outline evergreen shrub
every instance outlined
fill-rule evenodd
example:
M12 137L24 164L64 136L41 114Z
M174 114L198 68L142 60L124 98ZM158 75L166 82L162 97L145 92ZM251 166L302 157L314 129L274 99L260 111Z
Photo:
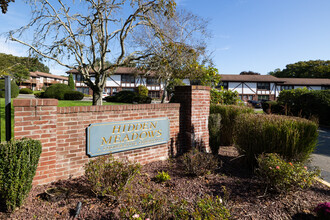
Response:
M249 113L251 114L255 112L252 108L243 106L233 105L219 105L211 104L210 109L210 114L220 114L221 118L220 137L219 136L220 145L227 146L232 145L233 143L233 132L235 121L236 118L240 115L245 113Z
M140 104L147 103L151 103L152 99L150 97L142 95L140 95L133 91L120 91L114 96L109 96L104 99L108 102L112 102L129 103L133 103L135 102Z
M285 109L284 106L279 103L275 101L267 101L263 103L262 102L262 107L264 112L268 114L283 114L285 113Z
M82 100L84 98L84 94L78 91L69 91L65 92L64 96L64 100Z
M37 91L39 92L34 93L35 98L44 98L44 93L46 92L41 91Z
M234 139L235 145L238 149L241 155L244 155L247 163L253 166L256 164L256 158L263 153L277 153L285 159L291 161L295 161L302 162L306 161L314 150L317 142L318 134L318 124L309 120L301 118L277 115L243 114L237 117L234 130Z
M211 150L214 155L217 155L219 151L219 148L221 144L220 140L221 134L220 135L221 125L221 115L219 114L210 114L209 117L209 124L208 122L209 129L209 143Z
M11 98L16 98L18 96L19 92L19 88L14 80L12 80L11 83ZM0 98L5 98L5 90L4 92L5 86L5 80L0 80Z
M19 90L19 93L22 94L33 94L33 91L31 89L27 88L23 88Z
M44 93L44 98L54 98L60 100L64 100L64 94L67 92L73 91L72 90L68 85L64 84L57 83L59 84L54 84L47 88Z
M210 100L212 104L218 104L229 105L233 105L238 104L240 100L239 95L237 91L226 90L222 89L221 90L215 89L211 89L210 94L211 100Z
M27 139L23 139L19 140L14 140L7 142L0 143L0 204L2 203L6 207L8 211L13 211L16 207L20 207L31 189L32 185L32 181L35 175L39 160L42 149L41 143L37 140Z
M147 87L143 85L139 85L136 90L138 91L136 92L140 95L144 96L148 96L148 91Z

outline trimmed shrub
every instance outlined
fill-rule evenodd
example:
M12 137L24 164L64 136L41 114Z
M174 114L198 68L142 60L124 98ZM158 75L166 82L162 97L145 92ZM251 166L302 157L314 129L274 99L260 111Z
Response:
M16 207L20 207L31 189L32 185L32 181L35 175L39 160L40 155L42 149L40 141L36 140L28 139L22 139L20 140L13 140L9 142L4 143L0 143L0 203L4 203L8 211L13 211Z
M40 91L35 93L34 94L35 98L44 98L44 94L45 92Z
M54 98L60 100L64 100L64 94L67 92L73 91L72 90L68 85L64 84L57 83L59 84L54 84L47 88L44 93L44 98Z
M22 94L33 94L33 91L31 89L27 88L24 88L20 89L19 93Z
M256 171L264 182L273 189L278 192L285 192L294 191L298 189L302 189L310 187L315 181L315 177L320 176L320 170L316 170L308 171L306 166L301 163L287 162L281 157L279 155L272 153L268 154L260 154L257 160L258 162L258 168Z
M214 155L217 155L219 151L219 148L221 144L220 140L221 120L221 115L219 114L210 114L209 117L209 125L208 123L209 129L209 143L211 150Z
M268 114L283 114L285 113L285 109L284 106L279 103L275 101L265 101L267 102L263 102L262 105L263 111Z
M278 102L283 106L285 106L285 110L284 114L302 117L307 118L311 118L315 117L319 119L319 124L330 125L330 90L314 90L310 91L305 88L303 89L285 90L281 92L278 98Z
M210 94L211 100L210 100L212 104L216 104L233 105L238 104L240 99L238 95L239 95L237 91L226 90L220 89L222 90L215 89L211 89Z
M212 172L218 168L220 164L218 160L214 155L198 151L197 149L193 149L186 153L182 156L182 164L186 174L196 176L202 176L208 173Z
M276 115L242 114L237 117L235 125L234 138L235 146L239 149L240 154L244 155L247 163L252 166L256 164L256 158L263 153L277 153L286 159L286 160L303 162L307 160L315 148L317 141L318 133L317 129L318 127L317 123L305 119L294 117Z
M219 136L220 141L220 145L227 146L232 145L233 143L233 131L236 117L237 117L242 114L247 113L254 113L254 110L251 108L243 106L231 105L216 105L212 104L210 107L210 114L219 114L221 115L221 119L220 138Z
M139 95L144 96L148 96L148 91L147 87L143 85L139 85L136 90Z
M130 91L121 91L114 96L109 96L104 99L108 102L114 102L129 103L133 103L135 102L140 104L147 103L151 103L152 99L150 97L142 95L137 94L136 92Z
M141 166L138 164L129 163L128 161L122 161L115 159L112 155L95 158L95 160L91 160L85 167L85 175L90 183L92 187L92 191L98 196L105 196L109 197L113 199L118 199L121 193L127 186L135 176L140 170Z
M84 94L78 91L67 91L64 95L64 100L82 100L84 98Z
M16 98L18 96L19 92L19 88L14 80L12 80L11 83L11 98ZM5 86L5 80L0 80L0 98L5 98L5 90L4 92Z

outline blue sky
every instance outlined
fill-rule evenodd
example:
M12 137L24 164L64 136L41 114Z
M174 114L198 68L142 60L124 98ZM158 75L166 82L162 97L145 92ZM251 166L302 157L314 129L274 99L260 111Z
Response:
M178 8L184 8L206 19L210 19L209 28L213 37L208 44L209 50L213 52L213 58L215 66L219 69L219 73L224 74L238 74L242 71L254 71L265 74L277 68L283 69L288 64L303 61L319 59L326 60L330 59L330 0L177 0ZM14 3L10 3L8 12L4 15L0 14L0 33L13 29L25 24L30 17L29 8L20 1ZM25 47L12 43L4 43L4 36L0 36L0 52L23 56L27 55ZM66 69L50 62L44 64L49 65L52 73L60 75L64 73Z

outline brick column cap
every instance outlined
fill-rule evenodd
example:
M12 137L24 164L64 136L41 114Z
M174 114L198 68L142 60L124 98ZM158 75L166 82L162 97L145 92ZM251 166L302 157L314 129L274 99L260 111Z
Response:
M58 100L56 99L14 99L13 102L13 106L16 107L27 107L44 106L57 106L58 104Z
M189 86L177 86L175 87L175 91L185 91L200 90L205 90L209 91L212 89L208 86L195 85L191 85Z

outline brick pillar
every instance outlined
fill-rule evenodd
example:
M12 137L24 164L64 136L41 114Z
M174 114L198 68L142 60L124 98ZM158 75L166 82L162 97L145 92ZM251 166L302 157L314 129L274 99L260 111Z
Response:
M210 108L210 87L202 86L179 86L175 88L175 96L176 100L180 103L180 129L181 149L182 147L181 153L188 150L193 147L197 147L206 152L210 152L209 141L208 121Z
M14 113L14 133L15 139L20 139L24 137L40 140L42 144L42 150L36 174L33 181L34 186L55 181L56 165L56 153L57 139L56 135L57 117L57 110L58 100L54 99L13 99Z

